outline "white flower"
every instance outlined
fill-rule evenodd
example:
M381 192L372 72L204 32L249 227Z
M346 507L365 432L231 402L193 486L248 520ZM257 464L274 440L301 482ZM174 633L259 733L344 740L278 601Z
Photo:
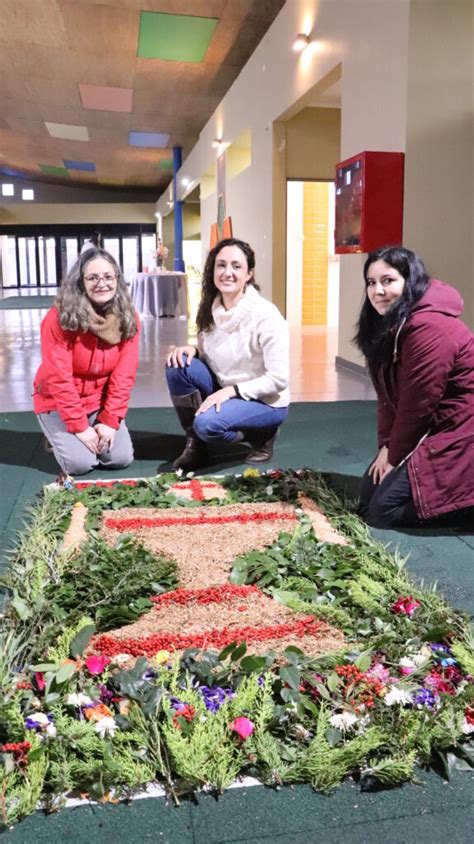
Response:
M474 724L470 724L467 719L468 718L465 718L462 726L462 730L463 734L468 735L473 734L474 732Z
M42 728L46 728L50 723L50 721L47 715L41 712L40 712L31 717L31 719L36 724L34 725Z
M387 693L383 699L385 704L388 706L391 706L397 704L404 705L412 703L412 697L411 693L403 689L396 686L393 686Z
M113 657L113 661L118 664L123 664L127 662L130 658L130 654L126 653L119 653Z
M344 731L352 729L358 720L357 716L353 713L349 711L345 710L340 713L336 713L331 716L329 720L332 726L340 730Z
M69 693L66 698L66 704L71 706L78 707L87 706L93 703L92 699L88 696L82 693Z
M399 660L399 664L401 668L402 667L410 668L414 669L416 665L415 660L408 657L404 657Z
M97 733L103 738L108 734L114 736L117 726L116 722L114 718L109 716L105 716L97 721L94 728Z
M183 470L184 469L180 468L179 469L175 471L175 473L177 477L181 477L183 474Z
M49 737L55 737L57 733L57 729L55 725L53 723L49 723L46 727L45 732Z

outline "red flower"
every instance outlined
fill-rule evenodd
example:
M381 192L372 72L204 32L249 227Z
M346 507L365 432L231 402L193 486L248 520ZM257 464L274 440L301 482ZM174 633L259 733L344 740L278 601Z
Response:
M399 614L403 614L409 616L413 615L416 609L421 606L420 602L415 599L411 595L406 597L400 596L395 603L391 606L391 610L395 613Z

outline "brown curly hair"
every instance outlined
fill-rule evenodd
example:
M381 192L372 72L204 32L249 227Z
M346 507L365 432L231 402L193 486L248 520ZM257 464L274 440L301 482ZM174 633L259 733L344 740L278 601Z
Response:
M117 277L117 287L115 295L111 302L107 304L106 309L108 313L114 313L119 321L122 339L131 339L137 332L135 312L129 293L125 279L117 263L112 255L103 249L97 247L93 247L82 254L64 279L55 300L55 305L59 313L60 326L65 330L86 332L89 328L90 315L87 306L88 299L86 293L83 280L84 273L88 263L96 258L102 258L110 264Z

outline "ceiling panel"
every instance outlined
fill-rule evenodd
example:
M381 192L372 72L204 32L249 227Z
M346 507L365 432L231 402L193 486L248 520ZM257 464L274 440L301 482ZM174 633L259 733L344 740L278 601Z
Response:
M109 184L156 188L158 196L170 181L170 170L159 166L160 159L172 159L172 145L182 145L184 158L198 140L199 133L286 1L280 0L1 0L0 57L0 172L10 169L44 181L85 184L105 181ZM203 17L209 40L199 52L196 31L188 40L187 49L194 49L201 62L138 58L141 13L161 24L152 39L152 48L165 37L170 25L195 27ZM129 147L130 131L170 134L166 150ZM49 136L45 123L83 127L84 141ZM111 99L81 99L81 94L106 94L111 88L117 97L127 96L132 112L111 111ZM94 162L97 172L70 168L64 173L63 161Z

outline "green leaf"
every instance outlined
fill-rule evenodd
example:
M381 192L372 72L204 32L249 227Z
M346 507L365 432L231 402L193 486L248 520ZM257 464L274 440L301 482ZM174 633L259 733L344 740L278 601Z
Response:
M32 612L28 604L15 594L15 597L11 600L10 605L14 610L18 616L21 621L24 621L31 617Z
M250 656L246 656L241 660L240 664L240 668L246 673L259 673L265 669L266 665L266 657Z
M224 661L234 650L237 646L237 641L235 640L229 644L219 653L218 657L219 661Z
M300 683L300 671L294 666L284 666L280 668L279 673L281 680L293 689L298 690Z
M83 626L71 642L70 649L71 657L74 659L82 655L96 629L94 624Z
M332 727L326 728L325 735L326 739L330 747L335 747L342 743L343 735L341 731Z
M330 692L335 692L338 688L340 684L340 680L338 676L335 672L331 672L328 676L326 682L328 688Z
M373 650L373 648L370 648L362 652L361 652L355 661L355 666L358 667L360 671L364 672L368 670L370 666L371 662L371 658Z
M245 641L244 641L231 653L231 657L232 661L236 662L237 661L246 653L247 649L247 645Z
M57 673L55 675L53 679L54 685L58 686L62 685L70 680L72 676L76 673L77 669L76 665L66 664L61 666Z

